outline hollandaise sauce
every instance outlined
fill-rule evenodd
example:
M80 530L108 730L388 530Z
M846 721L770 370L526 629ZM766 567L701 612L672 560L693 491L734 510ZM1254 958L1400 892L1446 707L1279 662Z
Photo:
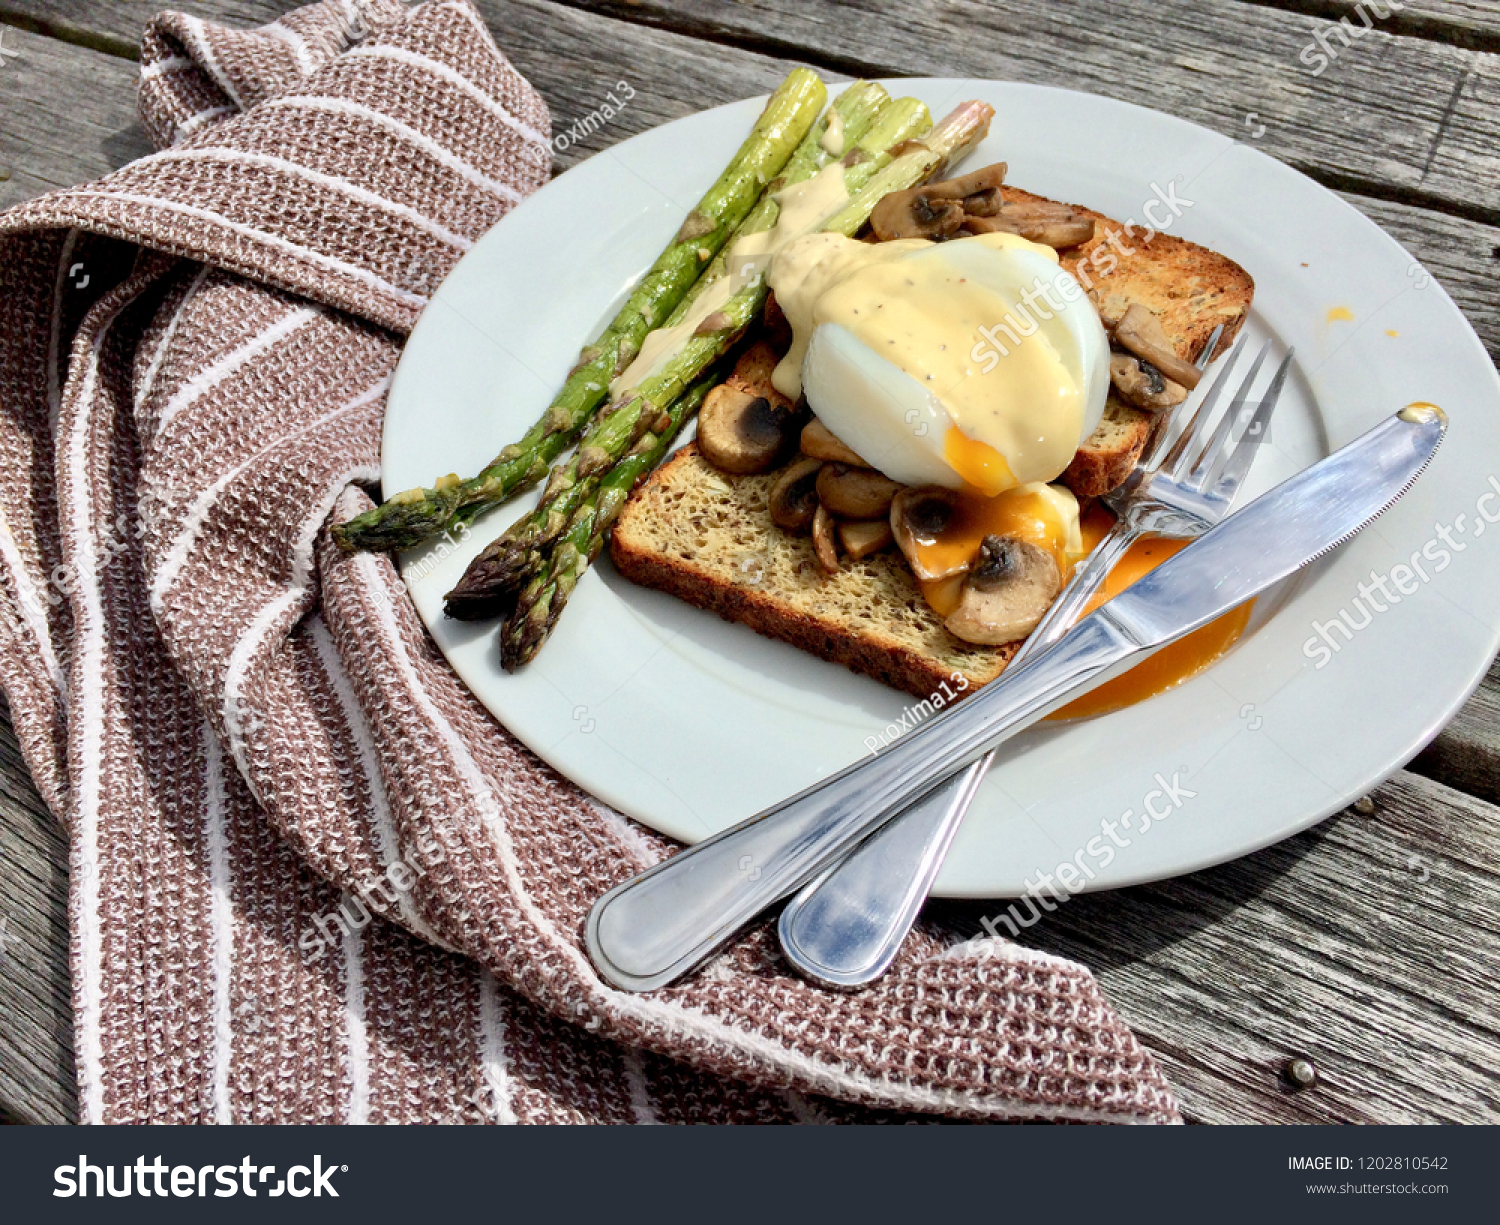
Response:
M843 164L835 162L808 179L781 189L774 197L779 207L776 222L770 228L741 236L725 254L722 274L685 302L671 322L648 333L635 359L611 381L610 395L617 399L660 372L673 355L692 338L709 317L722 310L743 286L768 267L772 258L785 247L814 231L849 201ZM837 133L842 141L842 118L836 111L830 115L828 133Z
M855 268L819 295L813 311L813 325L837 324L940 401L952 421L943 438L944 457L966 483L993 497L1016 482L1007 456L1021 473L1062 471L1076 449L1084 416L1084 387L1045 331L1038 330L1026 343L1015 345L988 375L984 370L985 349L976 343L986 325L1020 312L1019 304L978 279L946 249L934 247L899 260L877 259ZM1030 250L1033 244L1008 233L973 239L974 244L995 250Z
M1213 665L1239 640L1248 625L1253 607L1252 600L1173 643L1121 675L1101 685L1047 717L1056 720L1091 717L1119 710L1174 688ZM1112 570L1101 589L1088 604L1086 611L1092 611L1186 547L1191 541L1148 538L1137 542ZM1083 520L1083 544L1088 551L1095 547L1113 523L1111 515L1097 506Z
M1059 267L1057 252L1010 233L969 236L940 245L918 239L869 244L822 232L811 234L777 251L768 279L793 332L793 344L772 377L776 389L791 399L805 391L814 413L839 437L887 475L903 484L945 484L995 496L1016 485L1051 479L1068 465L1080 442L1097 424L1107 390L1108 344L1096 312L1075 280Z

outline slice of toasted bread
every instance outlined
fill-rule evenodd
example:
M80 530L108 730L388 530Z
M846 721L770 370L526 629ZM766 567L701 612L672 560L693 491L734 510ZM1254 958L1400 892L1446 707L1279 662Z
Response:
M969 691L997 677L1020 646L982 647L965 643L951 634L924 600L903 557L893 549L850 563L828 576L818 564L809 538L784 532L769 517L769 493L779 474L731 477L714 470L690 444L649 478L628 501L614 529L610 556L625 578L661 590L921 698L946 692ZM1195 359L1215 326L1225 324L1223 348L1241 328L1255 288L1249 275L1230 259L1170 234L1127 233L1119 223L1085 208L1077 210L1097 219L1095 239L1061 257L1106 312L1116 303L1139 302L1156 312L1179 355ZM1080 449L1062 479L1084 501L1116 487L1133 468L1149 431L1151 415L1124 404L1112 394L1099 427ZM769 376L764 353L742 361L730 381L762 395ZM1007 186L1006 199L1042 199Z
M1080 448L1059 480L1082 500L1095 498L1114 489L1124 481L1134 467L1149 437L1153 415L1124 403L1111 389L1099 426Z
M949 633L924 600L903 557L892 549L843 566L833 575L825 574L816 559L810 539L783 531L769 517L769 493L779 474L733 477L716 471L691 443L659 469L629 500L614 528L610 556L623 577L667 593L923 698L939 692L946 680L951 692L980 685L996 677L1019 646L983 647L966 644Z

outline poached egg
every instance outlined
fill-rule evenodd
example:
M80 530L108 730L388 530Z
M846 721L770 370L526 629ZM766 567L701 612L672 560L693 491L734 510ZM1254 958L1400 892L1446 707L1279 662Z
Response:
M1096 310L1075 278L1061 268L1056 251L1011 234L986 234L935 244L918 238L870 245L826 232L800 238L776 253L768 280L793 330L794 344L772 379L778 390L793 398L804 392L812 411L838 438L888 477L904 485L939 485L992 498L1018 486L1054 481L1102 417L1109 386L1109 344Z

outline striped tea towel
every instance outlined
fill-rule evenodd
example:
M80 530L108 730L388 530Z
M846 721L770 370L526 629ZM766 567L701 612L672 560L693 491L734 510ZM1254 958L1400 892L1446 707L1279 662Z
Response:
M340 555L325 528L371 504L384 399L403 339L437 282L478 237L547 178L550 122L544 102L496 48L470 0L324 0L247 33L166 12L144 34L139 110L159 150L100 181L34 200L0 216L0 675L36 785L72 835L71 913L77 1068L85 1121L859 1121L917 1112L979 1118L1175 1121L1166 1082L1081 966L995 940L960 943L930 927L915 935L889 978L860 995L828 993L789 974L764 928L673 989L630 996L601 983L581 950L581 921L598 895L673 850L550 772L488 716L434 650L386 557Z

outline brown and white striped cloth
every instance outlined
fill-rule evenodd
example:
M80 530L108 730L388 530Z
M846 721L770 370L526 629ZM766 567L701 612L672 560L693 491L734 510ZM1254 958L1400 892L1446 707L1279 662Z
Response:
M434 286L481 234L548 177L550 117L539 96L498 51L469 0L324 0L245 33L167 12L144 33L139 111L160 150L95 183L55 193L0 215L0 675L35 783L72 836L71 920L78 1086L85 1121L863 1121L928 1113L975 1118L1175 1122L1170 1088L1083 967L997 940L963 942L924 927L880 986L856 995L825 992L790 975L763 928L681 985L644 996L619 993L596 978L581 947L581 920L597 895L673 849L580 792L521 748L467 692L432 645L385 556L340 556L325 527L370 505L385 393L405 336Z

